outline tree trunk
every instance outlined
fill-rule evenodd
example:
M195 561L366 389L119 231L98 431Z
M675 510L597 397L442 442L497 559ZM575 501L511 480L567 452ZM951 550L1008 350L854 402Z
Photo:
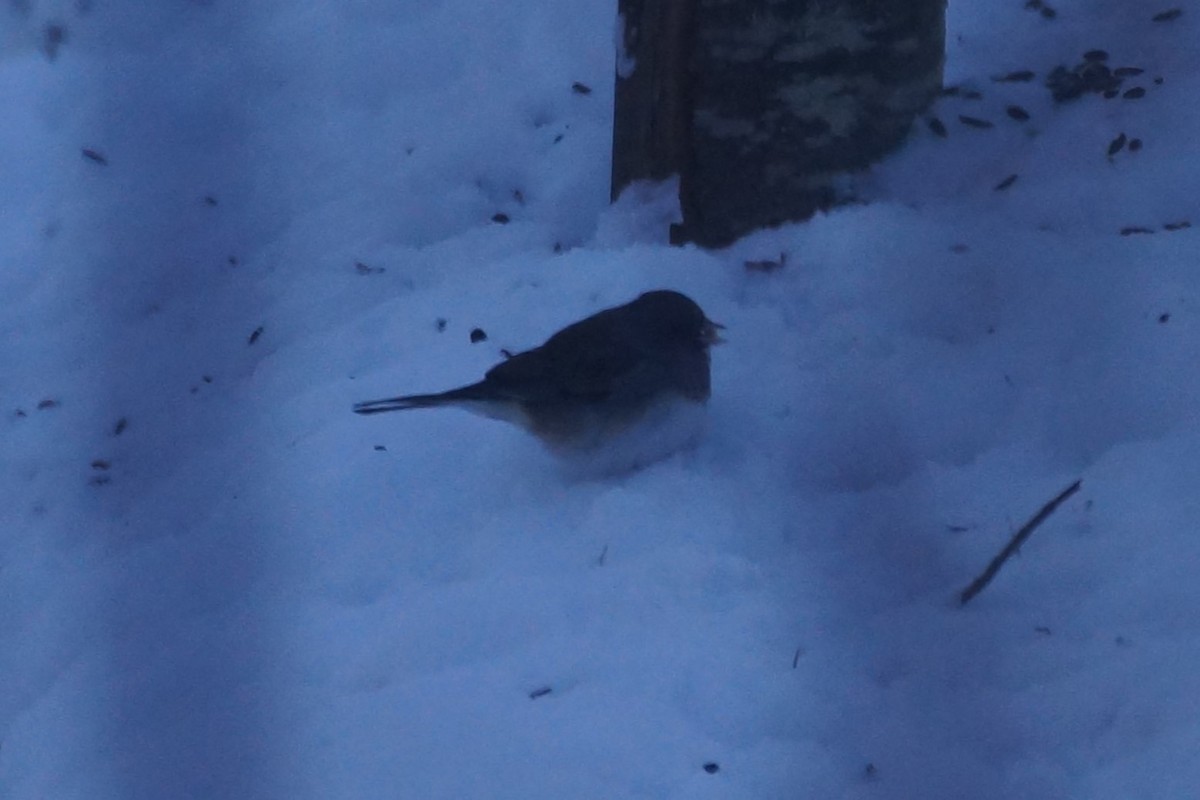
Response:
M635 180L662 180L685 172L691 160L691 110L689 100L689 58L693 48L692 39L696 0L619 0L623 40L617 58L611 200L616 200L621 191Z
M806 218L838 201L834 185L837 175L865 168L901 143L916 115L933 101L942 85L945 0L620 0L625 52L619 61L614 130L613 197L633 180L679 174L683 222L673 233L673 240L721 247L754 229Z

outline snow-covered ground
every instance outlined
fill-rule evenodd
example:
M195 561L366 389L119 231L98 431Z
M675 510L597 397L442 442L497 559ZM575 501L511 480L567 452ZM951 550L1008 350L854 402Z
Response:
M607 203L615 4L557 0L256 3L8 0L0 11L0 665L0 796L7 798L863 798L950 799L1200 797L1200 173L1200 9L1103 0L1056 1L1052 19L1018 1L956 0L949 9L947 82L962 88L937 104L945 138L921 120L906 148L857 183L868 203L749 238L722 253L666 246L662 202ZM709 434L699 447L620 479L573 480L521 430L450 410L356 417L351 402L470 383L507 351L533 347L564 324L658 286L684 290L728 328L714 358ZM1118 95L1054 103L1043 80L1095 48L1124 68ZM1028 517L1077 478L1083 488L1052 515L982 594L962 608L956 596ZM785 266L767 273L745 265L784 254ZM1026 69L1033 81L993 81Z

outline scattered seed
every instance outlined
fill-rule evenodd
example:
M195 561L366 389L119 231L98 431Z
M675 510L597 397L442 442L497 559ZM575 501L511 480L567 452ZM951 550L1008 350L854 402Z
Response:
M378 452L385 452L386 450L386 446L382 445L374 445L373 449Z
M218 201L217 198L211 195L206 195L203 199L204 204L211 207L214 207L218 205Z
M965 115L958 115L958 118L961 123L967 126L979 129L986 129L995 127L993 122Z
M59 402L56 400L51 398L47 398L40 401L37 405L37 410L47 410L55 408L59 406Z
M1183 10L1180 8L1174 8L1155 14L1151 19L1155 22L1168 22L1179 18L1183 14Z
M447 319L438 317L435 321L435 326L436 330L440 333L445 331L447 324Z
M1165 312L1160 314L1157 321L1161 324L1165 324L1169 321L1170 317L1170 313Z
M552 693L552 688L548 686L543 686L534 690L529 693L529 697L531 700L535 700L541 697L548 695Z
M1126 145L1127 139L1125 134L1121 133L1114 139L1110 143L1107 150L1107 155L1111 157L1121 150Z
M1094 49L1088 51L1083 54L1083 60L1090 62L1106 62L1109 56L1107 52L1101 49Z
M715 774L720 770L719 765L715 762L708 762L703 765L703 770L708 774Z
M1128 236L1138 234L1150 234L1154 233L1153 229L1140 226L1128 226L1120 229L1120 236Z
M1018 175L1014 173L1008 176L994 187L994 191L1002 191L1011 187L1018 179Z
M1038 626L1033 630L1040 634L1047 635L1051 635L1051 628L1044 626Z
M488 337L486 333L483 329L477 327L472 329L469 335L469 339L472 344L486 341Z
M81 152L84 157L100 165L105 166L109 163L106 157L97 150L89 148L83 148Z
M90 466L94 469L103 471L109 469L111 465L109 461L101 459L97 459L92 461Z
M787 257L786 252L782 252L777 260L766 259L762 260L744 261L744 268L751 272L770 273L782 268L786 265Z
M1128 148L1131 152L1135 152L1140 151L1143 145L1142 139L1138 138L1129 139Z
M1163 226L1164 230L1171 232L1178 231L1192 227L1190 221L1182 220L1177 222L1164 224Z
M128 422L127 418L123 417L118 419L113 428L113 436L119 436L128 428Z
M43 33L42 50L50 61L54 61L57 56L60 46L66 41L67 35L66 28L59 24L51 23L44 26Z
M1121 96L1125 99L1138 99L1143 97L1147 91L1142 87L1134 87L1125 91Z
M1040 13L1043 18L1049 19L1053 19L1057 17L1057 12L1052 8L1048 6L1044 6L1040 9Z
M1143 74L1144 70L1142 68L1132 67L1120 67L1113 70L1113 75L1120 78L1131 77Z
M930 117L927 121L927 125L932 133L942 138L945 138L949 135L947 129L943 122L937 117Z
M251 345L255 344L261 336L264 331L263 326L258 326L253 330L248 339L248 344Z
M999 76L992 77L993 82L1027 82L1032 80L1035 76L1035 72L1031 70L1018 70Z
M1053 69L1046 79L1045 84L1051 91L1055 102L1063 102L1077 98L1088 92L1105 93L1106 98L1110 91L1119 89L1121 80L1113 76L1112 71L1101 61L1086 61L1070 69L1061 65Z
M591 95L592 89L587 85L577 81L572 84L572 90L575 94L584 95Z
M502 212L498 212L491 217L492 221L498 224L506 224L510 221L510 217L506 214Z
M1016 105L1011 105L1006 108L1006 112L1010 118L1019 121L1026 121L1030 119L1030 114L1020 106Z

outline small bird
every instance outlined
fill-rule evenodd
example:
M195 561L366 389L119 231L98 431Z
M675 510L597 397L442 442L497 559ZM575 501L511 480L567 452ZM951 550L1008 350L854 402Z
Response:
M657 424L673 407L702 408L711 393L709 346L723 341L718 332L725 327L709 319L694 301L677 291L657 290L644 293L629 303L600 311L555 333L543 345L515 355L491 368L479 382L440 393L411 395L358 403L352 409L358 414L368 414L405 409L454 406L519 425L537 436L550 450L562 454L599 448L649 421Z

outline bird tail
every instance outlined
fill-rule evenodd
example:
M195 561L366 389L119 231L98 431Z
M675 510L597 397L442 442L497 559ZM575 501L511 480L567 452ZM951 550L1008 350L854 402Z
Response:
M353 412L364 415L398 410L467 404L495 399L493 395L486 391L482 382L440 393L412 395L356 403L353 407Z

